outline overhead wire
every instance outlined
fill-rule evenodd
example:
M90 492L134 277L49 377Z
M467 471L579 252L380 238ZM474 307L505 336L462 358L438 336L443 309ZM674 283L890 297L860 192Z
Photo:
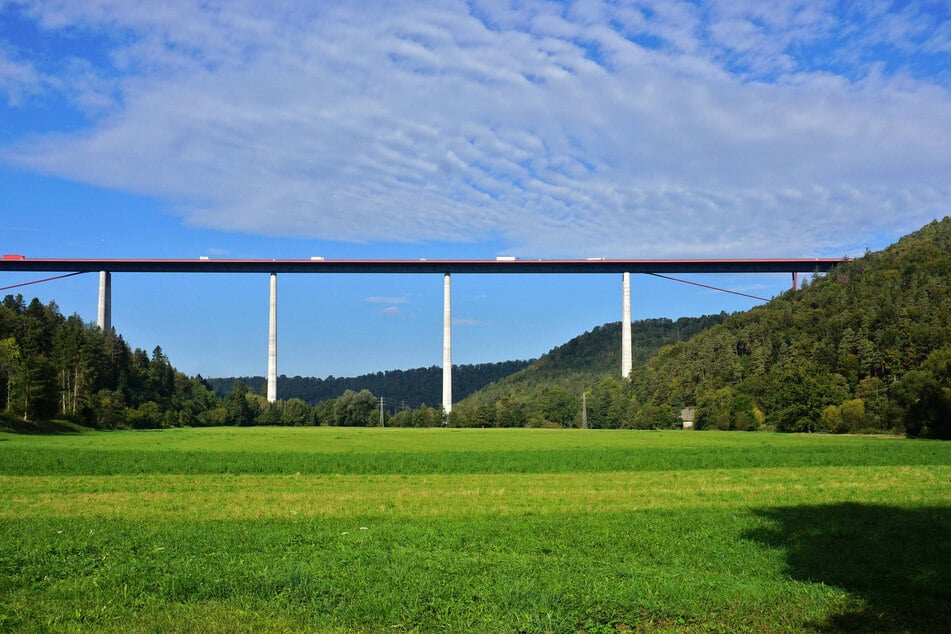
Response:
M770 301L769 299L749 294L731 290L691 281L673 277L657 273L647 273L650 275L668 280L692 285L713 290L737 295L762 301Z
M0 287L0 291L4 291L16 288L52 281L67 278L85 273L84 271L80 271L51 277L12 285L4 287Z

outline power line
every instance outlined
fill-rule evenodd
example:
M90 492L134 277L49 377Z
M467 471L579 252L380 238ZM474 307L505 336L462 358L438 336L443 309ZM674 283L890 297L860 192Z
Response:
M656 273L647 273L650 275L668 280L692 285L713 290L737 295L762 301L770 301L769 299L731 290L682 279Z
M84 274L84 271L82 271L61 275L27 282L4 287L0 287L0 291L4 291L16 288L21 287L57 280L74 276Z

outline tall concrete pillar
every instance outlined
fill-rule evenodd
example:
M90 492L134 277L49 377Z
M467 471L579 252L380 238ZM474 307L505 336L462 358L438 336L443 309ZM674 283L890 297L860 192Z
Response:
M269 326L268 347L267 398L268 402L274 403L277 399L277 275L273 272L270 276Z
M442 403L445 414L451 413L452 405L452 379L451 374L452 368L451 345L451 307L450 276L447 272L444 276L444 299L443 332L443 388Z
M622 378L628 378L632 370L632 352L631 329L631 305L630 272L624 272L622 276L622 321L621 325L622 337L622 351L621 374Z
M106 333L112 328L111 319L111 273L107 271L100 271L97 322L98 327Z

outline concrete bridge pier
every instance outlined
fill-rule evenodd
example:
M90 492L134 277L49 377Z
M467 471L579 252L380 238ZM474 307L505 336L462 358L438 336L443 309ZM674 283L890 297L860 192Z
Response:
M267 389L267 398L268 402L273 403L277 400L277 277L276 273L270 273L270 282L269 317L268 352Z
M97 321L97 326L106 333L112 329L111 319L111 273L108 271L100 271L98 302Z
M632 370L631 296L630 279L630 273L625 271L622 275L622 320L621 327L622 337L621 374L622 378L628 378Z
M443 323L443 383L442 404L444 412L448 415L451 411L452 407L452 378L451 333L451 294L450 273L444 273L444 300Z

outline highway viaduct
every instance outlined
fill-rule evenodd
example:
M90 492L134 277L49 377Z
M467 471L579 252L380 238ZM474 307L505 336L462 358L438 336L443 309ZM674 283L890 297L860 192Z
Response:
M77 273L98 272L100 276L97 323L104 330L111 329L111 273L265 273L270 276L267 399L273 403L277 398L277 275L287 273L332 274L438 274L444 277L443 351L443 386L442 405L447 414L452 408L451 361L451 304L450 279L453 274L620 274L622 278L622 356L621 375L626 378L632 370L630 274L760 273L791 273L795 289L798 273L825 272L845 260L841 258L785 259L678 259L654 260L589 258L585 259L527 260L505 257L488 260L352 260L315 257L308 259L91 259L29 258L19 255L4 255L0 261L0 271Z

